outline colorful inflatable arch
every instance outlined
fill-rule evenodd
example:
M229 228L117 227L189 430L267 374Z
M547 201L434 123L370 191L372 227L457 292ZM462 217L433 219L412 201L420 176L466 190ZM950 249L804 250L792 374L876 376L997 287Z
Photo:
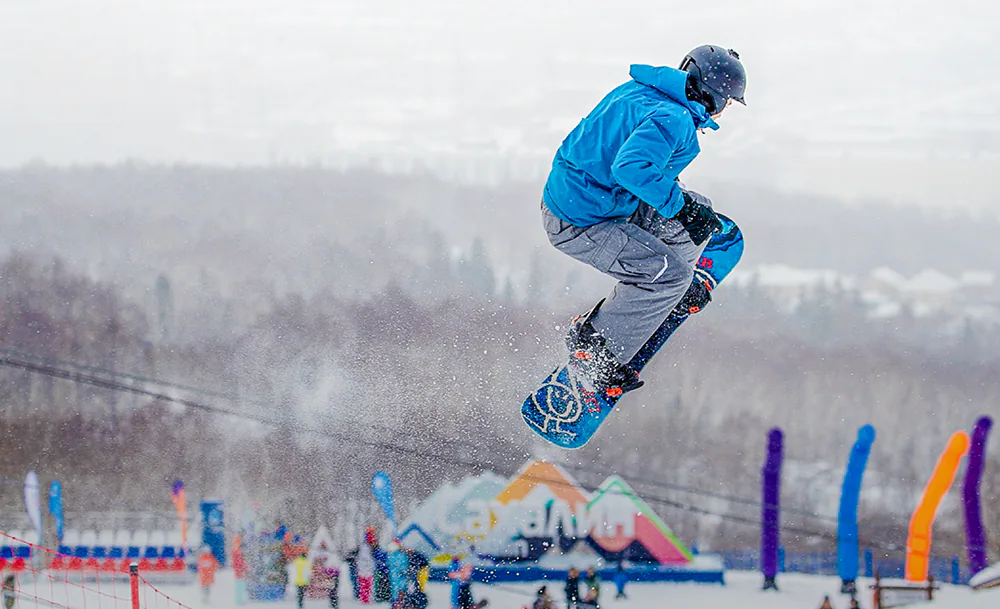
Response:
M970 440L966 431L957 431L951 436L945 449L941 454L926 486L920 501L910 520L905 569L905 580L913 582L922 582L927 580L933 521L941 501L953 483L961 459L969 449Z
M987 535L982 519L980 484L984 469L986 442L992 423L991 417L985 416L979 419L974 427L966 472L963 484L963 497L969 571L972 576L988 567L987 544Z
M838 572L844 586L850 586L856 580L859 568L859 529L857 515L863 476L876 434L874 427L867 424L858 430L857 438L849 457L843 482L838 517L838 539L837 543L838 565Z
M783 458L783 432L778 427L769 430L765 461L762 471L762 489L761 568L764 579L764 589L777 589L775 581L778 570L778 561L780 518L780 477Z

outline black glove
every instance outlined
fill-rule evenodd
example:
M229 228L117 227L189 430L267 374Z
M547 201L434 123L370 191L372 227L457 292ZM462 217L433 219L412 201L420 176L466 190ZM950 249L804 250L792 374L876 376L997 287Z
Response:
M703 196L696 193L691 193L681 188L684 204L680 211L673 219L678 220L687 230L693 242L697 245L701 245L713 233L721 231L723 225L715 213L709 206L699 202L696 198L703 198Z

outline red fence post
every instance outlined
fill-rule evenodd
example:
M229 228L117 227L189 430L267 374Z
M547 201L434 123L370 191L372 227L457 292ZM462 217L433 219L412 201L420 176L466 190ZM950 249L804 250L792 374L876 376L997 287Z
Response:
M129 566L129 573L131 593L131 603L132 609L140 609L139 596L138 563L132 562Z

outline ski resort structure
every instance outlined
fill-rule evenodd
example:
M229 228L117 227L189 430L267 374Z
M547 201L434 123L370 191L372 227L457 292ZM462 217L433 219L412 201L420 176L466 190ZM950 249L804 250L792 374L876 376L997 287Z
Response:
M435 558L434 563L441 566L456 555L476 566L475 578L481 581L502 581L564 578L569 567L593 567L611 570L623 561L633 580L724 583L721 557L695 554L678 539L668 525L618 475L607 478L594 492L587 492L563 467L543 461L530 461L508 481L490 472L465 478L456 484L442 484L399 528L403 544ZM432 578L445 578L446 568L432 569Z

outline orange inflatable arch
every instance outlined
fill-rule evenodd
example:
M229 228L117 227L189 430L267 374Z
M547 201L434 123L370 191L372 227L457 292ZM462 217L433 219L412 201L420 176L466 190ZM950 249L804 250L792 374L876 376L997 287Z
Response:
M913 582L927 581L933 522L939 506L944 496L952 485L961 460L970 448L970 440L966 431L957 431L951 436L945 449L941 454L919 502L910 520L905 569L905 580Z

